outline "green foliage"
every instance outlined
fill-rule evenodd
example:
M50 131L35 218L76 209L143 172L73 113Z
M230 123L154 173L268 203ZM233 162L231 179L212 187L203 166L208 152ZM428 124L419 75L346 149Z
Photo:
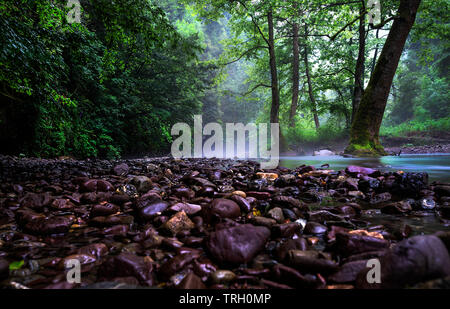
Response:
M345 140L348 136L348 132L335 126L332 123L324 125L317 130L314 126L312 122L308 121L297 121L295 127L290 127L283 131L283 135L289 142L291 148L301 147L305 145L324 144L333 144L334 142L341 141Z
M450 86L448 78L448 66L450 62L450 47L448 43L448 23L449 11L444 9L449 5L447 1L438 1L441 8L437 9L436 2L424 1L407 45L405 49L405 56L400 64L393 88L393 99L389 102L381 131L381 135L398 137L410 135L416 132L445 132L448 128L448 115L450 115Z
M141 0L97 1L81 1L82 11L82 24L67 24L66 17L68 10L61 1L27 0L15 0L0 3L0 66L0 95L5 101L6 106L2 120L2 142L9 147L4 151L14 153L21 151L34 155L48 157L64 155L113 158L128 153L154 153L169 150L170 128L175 122L190 121L193 114L200 110L204 92L213 81L207 76L213 67L197 60L205 47L201 36L189 23L171 23L156 1ZM27 125L13 123L13 119L25 116L31 117ZM11 131L21 132L31 138L25 141L15 138Z
M70 24L65 20L69 9L65 7L65 1L50 0L10 0L0 2L0 135L3 152L49 157L62 156L115 158L125 154L167 153L171 141L170 130L175 122L191 122L193 114L202 113L204 122L268 122L272 102L271 79L269 66L267 13L271 10L275 21L275 48L280 95L280 122L283 134L291 146L306 143L329 143L346 138L351 122L355 64L359 49L357 23L350 24L360 13L362 2L311 1L251 0L230 1L226 0L81 0L82 11L81 24ZM449 61L448 0L423 0L418 16L395 80L384 121L383 133L388 134L405 134L412 130L437 129L428 119L445 126L450 110L448 73ZM295 22L299 25L300 73L299 101L295 116L295 126L290 128L293 66L292 26ZM369 27L367 31L363 78L366 84L371 75L376 49L379 54L386 38L386 31L377 32ZM306 82L306 66L303 60L305 48L308 52L308 64L317 111L322 127L317 130L314 125L313 108ZM399 1L384 0L382 7L382 20L390 18ZM388 29L392 23L387 23L383 29Z
M382 127L380 134L383 136L401 137L414 135L414 133L425 132L450 132L450 117L446 117L436 120L431 119L425 120L413 120L402 123L398 125L387 127Z

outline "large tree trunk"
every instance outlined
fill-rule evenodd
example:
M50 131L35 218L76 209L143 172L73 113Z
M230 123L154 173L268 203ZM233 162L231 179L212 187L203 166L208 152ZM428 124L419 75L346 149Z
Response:
M269 48L270 64L271 80L272 98L272 102L270 118L271 123L279 123L279 113L280 101L278 83L277 67L276 62L275 48L274 37L273 14L271 9L269 9L267 17L268 15L269 41Z
M299 93L299 25L296 23L294 23L292 31L293 31L293 60L292 65L293 63L292 71L293 69L292 82L292 100L290 112L289 117L289 123L290 127L295 127L295 120L294 118L296 114L298 105Z
M397 15L394 22L376 65L374 72L364 93L352 126L349 146L347 147L346 152L352 154L362 156L385 155L386 153L381 145L379 141L379 132L392 83L407 38L414 23L421 0L401 0Z
M353 95L352 102L352 123L354 120L354 118L360 104L361 99L364 91L364 79L365 57L366 38L365 31L365 16L363 13L364 9L361 7L360 12L361 16L359 24L359 49L358 56L356 64L355 73L355 79Z
M305 70L307 79L308 87L308 92L309 96L312 106L312 110L314 118L315 125L317 130L321 127L320 126L318 115L315 98L314 97L312 85L311 77L309 69L308 52L308 44L307 40L308 36L308 27L306 23L304 27L305 31L305 37L304 54L304 58Z

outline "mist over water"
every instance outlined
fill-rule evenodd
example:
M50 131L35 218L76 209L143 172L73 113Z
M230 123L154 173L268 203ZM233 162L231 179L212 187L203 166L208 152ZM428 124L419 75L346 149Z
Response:
M337 170L342 170L351 165L356 165L366 167L376 168L385 171L397 171L401 170L407 172L428 172L430 184L434 181L445 182L450 182L450 154L430 154L410 155L406 154L399 157L395 156L389 156L378 158L346 158L339 156L307 156L285 157L280 157L280 165L289 168L294 168L303 164L319 167L324 164L330 164L330 169Z

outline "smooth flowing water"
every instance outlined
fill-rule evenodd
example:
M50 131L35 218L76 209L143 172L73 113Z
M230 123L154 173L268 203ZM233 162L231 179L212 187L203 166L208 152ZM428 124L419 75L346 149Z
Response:
M289 168L294 168L304 164L319 167L324 164L330 164L330 169L337 170L342 170L351 165L355 165L383 170L384 171L394 171L417 172L428 172L430 183L434 181L445 182L450 182L450 154L431 154L409 155L405 154L400 156L389 156L378 158L347 158L340 156L312 156L280 157L280 165Z
M385 171L425 172L429 174L429 182L445 182L450 183L450 154L432 154L408 155L406 154L401 156L389 156L378 158L346 158L339 156L312 156L284 157L280 158L280 166L292 168L305 164L319 167L324 164L330 165L329 169L337 170L342 170L351 165L356 165L366 167L374 168ZM361 219L369 221L373 225L380 224L386 226L388 230L393 231L404 224L408 224L412 229L414 234L430 234L439 231L450 231L450 225L441 221L439 217L433 212L428 213L424 212L419 214L415 213L403 216L383 214L379 209L375 209L364 214Z

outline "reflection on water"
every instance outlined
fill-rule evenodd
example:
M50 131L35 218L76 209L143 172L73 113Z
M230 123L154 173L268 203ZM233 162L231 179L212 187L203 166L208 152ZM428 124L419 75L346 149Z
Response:
M320 157L316 156L286 157L280 158L280 166L292 168L305 164L319 167L324 164L330 164L330 169L337 170L342 170L351 165L355 165L374 168L386 171L393 171L424 172L428 172L430 182L437 181L450 183L450 154L433 154L431 155L403 155L399 157L391 156L376 158L346 158L339 156ZM364 214L360 219L370 221L370 226L381 225L385 226L389 232L393 232L397 230L402 226L406 224L412 228L413 234L430 234L439 231L450 231L450 225L444 224L434 212L414 214L407 216L390 215L381 213L379 209L374 209L373 211Z
M329 164L331 169L338 170L342 170L351 165L355 165L374 168L387 171L396 171L401 170L411 172L427 172L429 175L430 182L437 181L446 182L450 182L450 154L434 154L428 155L424 154L418 155L405 155L399 157L395 156L389 156L378 158L346 158L339 156L312 156L284 157L280 158L280 165L289 168L294 168L303 164L319 167L324 164Z
M434 212L428 212L416 213L406 216L392 215L388 214L384 214L377 210L370 214L365 214L361 216L361 220L366 220L370 222L370 226L374 226L381 225L385 226L389 232L394 232L399 230L402 226L407 225L411 227L413 235L427 234L431 234L440 231L450 231L450 225L443 222L441 220Z

